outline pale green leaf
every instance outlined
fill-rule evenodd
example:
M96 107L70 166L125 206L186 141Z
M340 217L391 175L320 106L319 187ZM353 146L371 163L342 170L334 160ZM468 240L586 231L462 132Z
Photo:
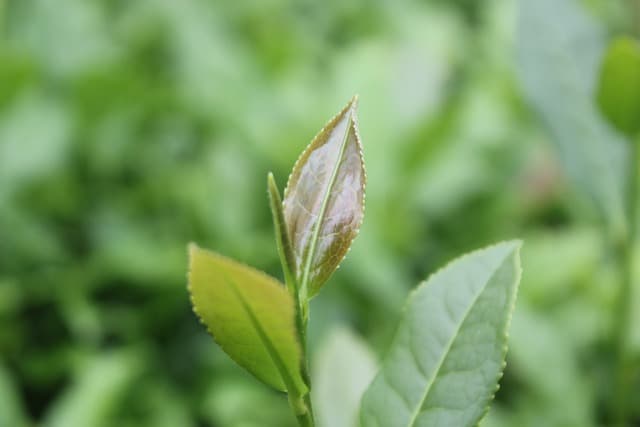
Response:
M582 9L576 0L519 0L519 14L517 40L518 72L526 97L542 118L557 145L568 173L575 183L594 203L615 233L622 234L625 226L624 203L627 149L624 139L613 130L600 114L595 103L595 88L600 60L604 47L604 33L600 26Z
M349 249L360 228L364 212L364 190L366 178L356 117L357 99L355 96L345 108L332 119L320 132L302 154L294 166L284 195L284 214L288 227L293 249L296 274L304 295L314 296L337 268Z
M313 365L313 389L314 405L318 427L357 427L358 411L363 393L375 375L377 366L376 359L366 344L349 329L337 329L332 331L324 344L318 352Z
M294 303L292 297L278 281L259 271L207 250L201 249L192 243L189 248L190 261L189 284L194 310L223 349L231 358L261 380L279 390L292 392L301 395L308 390L300 374L301 354L294 324Z
M632 137L640 131L640 46L636 40L628 37L622 37L612 42L603 60L601 68L597 98L602 112L618 130Z
M381 370L365 394L361 410L362 427L454 426L459 427L475 426L486 412L504 367L508 326L515 301L520 274L519 241L503 243L473 252L454 261L422 283L410 297L398 330Z

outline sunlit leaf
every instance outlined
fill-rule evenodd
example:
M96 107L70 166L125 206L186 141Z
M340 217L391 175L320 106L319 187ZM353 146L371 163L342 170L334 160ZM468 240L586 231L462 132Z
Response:
M292 243L297 278L302 287L302 292L308 292L308 296L313 296L336 269L346 254L361 225L364 211L364 190L366 178L356 118L357 98L353 98L345 108L332 119L320 132L302 154L294 167L285 191L284 204L284 213Z
M380 372L365 394L361 410L362 427L454 426L459 427L474 427L486 412L504 367L508 326L514 305L520 274L519 252L520 242L506 242L471 253L456 260L421 284L409 299L402 321Z
M624 195L628 152L625 140L610 127L599 112L595 102L595 88L601 55L604 49L604 32L600 25L583 10L577 0L519 0L517 43L518 72L526 97L542 118L558 148L566 170L578 188L590 197L614 233L620 235L625 232Z
M623 37L614 41L610 46L603 60L601 68L597 98L602 112L614 125L620 131L630 136L634 136L640 129L640 47L636 40L627 37Z
M301 354L294 324L294 303L292 297L279 282L259 271L212 252L204 250L192 244L189 249L190 260L189 285L194 309L224 351L241 366L261 380L279 390L295 392L301 395L306 392L307 388L300 374Z

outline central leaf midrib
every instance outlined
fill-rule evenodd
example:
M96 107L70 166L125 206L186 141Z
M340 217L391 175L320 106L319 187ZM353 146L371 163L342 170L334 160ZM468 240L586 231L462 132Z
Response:
M465 311L458 326L456 327L455 332L445 347L445 350L437 365L433 375L428 382L424 393L412 415L407 426L412 427L414 426L432 387L439 375L439 372L457 337L459 332L473 308L475 304L495 275L506 258L506 255L497 268L494 270L485 283L474 297L468 308Z
M253 310L244 297L232 279L225 275L225 280L232 292L240 302L242 307L261 340L280 375L286 388L289 393L296 393L301 396L302 392L296 386L295 382L289 373L283 360L270 339L262 327Z
M336 164L335 164L324 195L320 210L318 214L318 219L314 227L309 250L305 259L305 266L302 280L301 289L308 295L308 284L311 264L315 255L316 247L320 229L324 218L332 190L336 180L340 166L343 160L345 150L348 140L353 118L352 119L353 104L349 106L348 113L349 117L343 138L337 158Z

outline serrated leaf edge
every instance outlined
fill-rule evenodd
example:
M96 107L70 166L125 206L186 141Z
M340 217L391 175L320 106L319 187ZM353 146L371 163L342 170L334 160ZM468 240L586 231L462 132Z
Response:
M213 254L218 257L235 263L252 270L269 281L273 281L276 286L284 289L284 286L276 279L260 270L254 268L246 264L236 260L200 247L195 243L191 242L188 246L189 260L189 267L187 275L187 288L192 309L199 321L206 329L209 334L220 348L239 366L248 372L258 380L268 385L281 392L296 392L301 396L309 390L298 390L295 386L295 381L291 380L290 386L288 386L280 367L273 357L272 353L267 349L271 358L279 372L285 388L276 387L272 384L267 383L253 372L245 368L232 354L227 351L226 346L221 343L204 320L203 316L199 312L196 305L191 283L192 263L193 258L191 254L194 249L202 250ZM294 334L298 352L301 358L300 343L297 338L297 334ZM295 333L295 320L291 318L292 326ZM240 298L243 305L247 304L244 298ZM293 299L291 299L291 303L295 310ZM238 295L236 291L233 292ZM253 325L253 318L251 320Z
M311 141L301 153L294 164L292 171L289 175L287 181L283 195L283 201L287 198L290 189L291 181L295 171L299 168L302 159L307 157L307 155L314 145L317 140L326 130L334 125L338 118L351 109L350 123L347 129L347 135L350 130L349 127L353 128L356 139L356 144L361 165L362 165L363 177L362 187L363 197L363 208L361 218L354 231L353 242L359 233L363 222L366 208L366 194L367 174L364 159L363 149L359 129L357 115L355 112L360 97L356 94L352 98L345 107L332 117L316 134ZM336 270L339 269L340 265L352 248L352 243L337 263ZM313 297L320 290L318 289L309 294L309 298ZM318 223L314 226L319 227Z
M513 257L516 263L516 267L515 287L511 301L508 304L508 316L503 330L501 334L505 339L505 343L502 350L502 363L496 379L496 386L494 391L487 399L485 407L479 418L471 423L477 427L484 417L488 412L490 404L499 388L499 381L502 377L507 364L505 360L508 349L508 333L514 309L522 271L519 254L523 243L522 240L516 239L514 240L502 241L483 247L474 250L451 260L433 272L424 280L419 283L409 294L403 307L400 318L403 319L417 292L427 285L430 280L448 268L453 264L474 256L478 253L503 245L514 245L513 252L509 252L505 257L505 259L514 252L518 255ZM376 376L377 377L384 368L384 358L381 367ZM408 426L411 426L416 422L414 417ZM493 278L494 272L487 281L487 283ZM399 322L396 332L401 327ZM422 404L418 405L418 413ZM368 387L363 396L369 391ZM425 400L421 399L422 403ZM363 415L361 410L361 416Z
M500 370L497 375L496 382L496 386L493 392L487 399L484 411L471 423L477 426L488 412L490 405L494 398L499 388L499 381L502 377L506 366L506 356L508 349L508 332L511 321L522 272L519 255L522 244L522 240L512 240L510 241L503 241L474 250L450 261L440 268L431 274L424 280L411 292L403 309L404 314L418 291L428 285L429 280L448 268L453 264L462 261L479 253L503 245L514 245L513 251L508 252L502 262L513 255L516 265L516 275L514 279L514 285L515 287L511 301L508 304L508 316L501 334L506 339L501 354L502 361ZM409 423L409 427L413 426L421 407L429 392L428 388L416 412ZM491 281L498 269L496 269L487 280L487 284ZM437 378L440 367L438 368L432 382ZM486 284L476 298L477 299L485 289ZM470 309L474 306L471 304ZM466 313L463 321L466 317Z
M514 291L508 304L507 317L501 335L505 339L501 354L502 359L501 368L497 374L496 380L496 385L494 391L487 400L486 405L483 411L476 422L476 426L479 426L481 422L490 410L490 404L495 398L496 394L500 388L500 381L502 378L507 365L506 358L509 346L508 345L509 332L516 303L522 275L522 270L520 253L522 246L522 241L520 240L518 245L515 249L515 254L514 259L516 276L515 278Z

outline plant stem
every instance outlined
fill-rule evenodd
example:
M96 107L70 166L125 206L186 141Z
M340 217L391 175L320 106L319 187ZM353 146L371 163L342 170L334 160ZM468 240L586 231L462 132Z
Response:
M313 413L313 409L311 399L311 383L308 369L306 339L306 323L303 318L302 311L300 307L299 301L296 300L295 320L301 349L301 366L300 366L302 377L307 385L308 389L307 393L301 397L289 395L289 403L292 411L296 417L300 427L315 427ZM294 297L299 298L299 294Z
M289 400L289 406L296 418L300 427L314 427L313 420L313 415L309 409L306 405L306 398L300 397L300 395L289 392L288 396ZM307 396L309 395L307 392Z
M308 312L308 302L301 300L300 286L295 282L288 288L297 290L293 296L295 300L295 322L301 349L301 366L300 366L302 377L306 384L309 390L303 397L304 405L307 411L304 419L296 415L299 423L301 427L306 426L314 426L313 408L311 398L311 379L309 373L307 353L307 334ZM296 281L292 274L286 280Z
M629 393L629 374L627 352L627 339L630 328L633 290L634 286L634 258L637 229L638 180L639 176L638 141L632 140L630 146L629 168L627 182L627 218L628 224L626 236L619 245L618 254L621 278L621 284L617 301L615 325L616 363L614 398L614 411L616 426L625 426L627 422L628 399Z
M295 415L297 420L300 427L314 427L314 423L313 416L309 408L306 403L306 396L309 396L308 392L304 399L290 395L289 396L289 404L292 411Z
M295 300L295 323L301 350L301 366L300 366L302 377L308 387L308 391L303 397L303 404L306 409L304 415L299 415L297 408L290 400L290 405L295 414L299 424L302 427L314 427L314 423L313 410L311 398L311 381L308 368L307 349L307 332L308 310L308 302L301 300L301 296L299 291L300 287L296 283L288 284L288 288L297 290L293 296ZM296 280L291 274L286 280Z
M309 412L308 411L305 415L297 417L298 422L301 427L314 427L313 419L312 418Z
M302 426L314 426L313 407L311 397L311 379L309 373L307 353L307 327L308 315L306 314L308 311L308 303L297 301L296 308L296 323L302 354L302 363L301 370L302 376L309 389L308 393L304 397L304 402L308 412L309 420L310 424L299 424ZM297 297L299 300L300 296L298 293Z
M289 389L289 403L301 427L314 427L311 395L311 384L307 359L307 343L306 336L308 316L308 303L305 292L301 292L301 288L293 272L294 268L293 253L284 215L282 200L273 176L270 172L267 179L269 199L272 212L278 252L282 267L286 286L295 301L295 325L301 349L301 375L308 389L304 396L292 395Z

